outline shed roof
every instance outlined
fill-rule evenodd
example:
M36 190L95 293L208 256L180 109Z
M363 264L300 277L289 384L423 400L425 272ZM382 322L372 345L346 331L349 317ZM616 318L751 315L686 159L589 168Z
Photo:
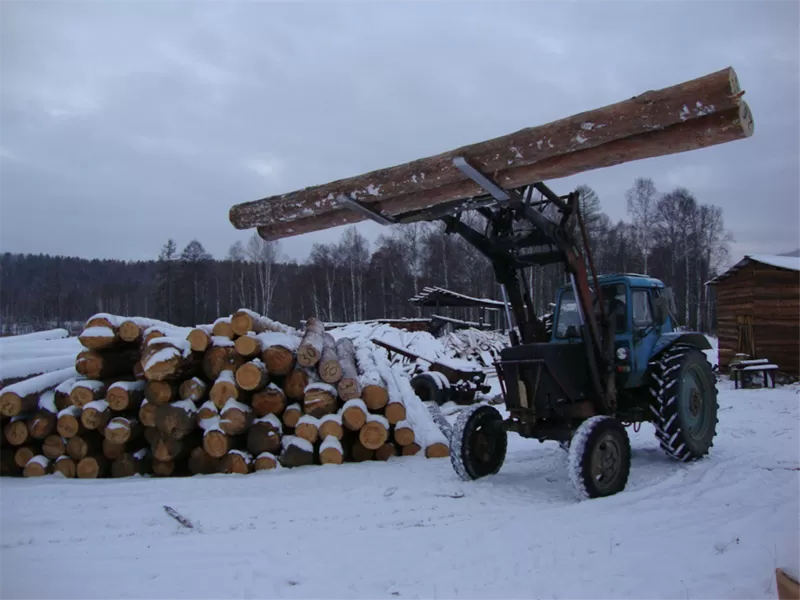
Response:
M426 287L417 295L409 299L411 303L423 306L436 306L467 307L482 307L489 310L500 310L505 306L503 302L495 300L483 298L476 298L448 290L438 287Z
M742 259L725 272L712 279L707 283L712 284L718 283L728 278L734 274L739 270L752 262L756 262L770 266L788 270L800 271L800 257L763 254L748 254Z

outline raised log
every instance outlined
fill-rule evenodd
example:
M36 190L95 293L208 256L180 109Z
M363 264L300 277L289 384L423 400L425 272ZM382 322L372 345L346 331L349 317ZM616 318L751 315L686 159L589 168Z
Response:
M148 450L146 448L134 453L128 452L124 452L114 460L111 466L111 476L115 478L128 477L136 475L143 475L152 469Z
M310 383L305 389L303 405L304 412L309 415L320 418L328 414L335 414L338 408L338 399L336 389L331 385L326 383L319 382L315 383Z
M320 446L319 454L321 464L342 464L344 461L344 453L343 448L340 442L336 437L330 436L324 438Z
M219 469L219 459L211 456L206 452L201 445L192 449L189 456L188 463L188 469L193 474L210 474L217 473Z
M403 197L426 195L423 205L432 205L482 194L478 187L464 195L449 193L437 201L434 193L440 189L464 186L466 178L453 163L453 157L462 156L486 173L532 168L547 160L591 149L599 149L613 141L658 131L718 113L739 109L743 104L737 79L733 69L729 68L660 90L650 91L627 100L482 142L393 167L277 196L239 204L231 207L229 217L234 226L241 229L262 226L265 233L295 229L301 217L311 214L332 218L328 213L341 209L338 199L339 195L369 203L372 208L391 214L413 210L405 204L390 209L392 201L399 202ZM361 216L344 222L357 222L366 217ZM753 131L741 131L738 137L744 137ZM666 148L653 156L670 152ZM549 179L541 175L538 180Z
M236 352L232 342L229 342L230 345L217 345L221 341L217 338L211 348L206 351L203 361L203 370L206 376L209 381L216 381L224 370L234 372L244 363L244 358Z
M415 434L411 425L408 421L404 420L396 423L394 430L394 440L401 446L406 446L415 442Z
M393 443L387 442L375 450L374 460L386 461L398 454L397 448Z
M196 417L198 410L194 403L187 400L183 400L164 405L157 406L155 414L155 425L157 430L163 437L178 440L182 439L194 431L198 425Z
M351 431L359 431L366 423L368 411L366 406L362 399L353 399L346 402L342 408L342 423L344 427Z
M192 376L199 369L200 363L199 358L191 350L191 345L186 339L178 337L162 337L150 341L142 354L141 359L145 378L150 381L174 381Z
M103 399L105 399L107 392L107 385L104 381L88 380L79 381L74 384L70 392L70 399L73 405L77 407L82 408L91 402Z
M143 426L148 428L155 427L155 417L158 404L143 400L138 412L138 417Z
M282 416L282 420L284 425L288 428L293 429L296 425L303 413L301 406L297 402L287 407Z
M14 459L15 463L20 469L24 469L28 462L39 453L39 449L38 445L31 444L19 447L14 452Z
M281 436L282 428L280 420L273 415L271 415L254 420L247 432L247 448L255 457L265 452L273 454L278 454L281 449Z
M314 446L306 440L295 436L285 436L283 440L283 449L279 459L281 466L290 468L310 465L314 464Z
M220 412L220 423L219 425L223 432L230 436L235 436L244 433L250 425L253 419L252 409L246 405L233 399L229 399Z
M294 333L294 328L260 315L252 310L242 308L232 315L231 320L232 327L236 335L243 336L249 332L260 333L267 331L273 332Z
M79 337L80 344L89 350L96 350L110 348L120 345L123 341L120 337L118 329L105 326L93 326L84 328Z
M6 441L13 446L21 446L30 440L30 435L27 422L22 416L13 417L4 427L3 433Z
M120 381L112 384L108 387L105 398L112 410L118 412L138 410L144 397L146 382L141 381Z
M226 370L221 372L211 388L209 396L212 402L221 410L229 399L240 400L244 395L236 383L235 376L233 371Z
M135 419L119 416L111 419L108 423L103 431L105 439L116 444L125 444L139 437L142 433L143 428L141 422Z
M445 444L440 442L436 442L426 446L425 450L425 454L427 458L445 458L450 456L450 452L449 447Z
M67 454L72 458L78 461L87 456L102 452L103 440L99 433L92 431L88 431L83 434L74 436L68 439L67 444Z
M219 466L219 472L229 474L240 474L245 475L253 471L253 457L247 452L235 449L230 451L220 459Z
M212 340L212 325L202 325L191 330L186 339L190 344L191 350L199 353L204 352L211 346Z
M110 419L112 415L109 405L105 400L98 400L84 405L81 415L81 422L86 429L91 430L96 430L102 432Z
M24 467L23 474L24 477L34 477L43 476L52 472L53 468L53 462L43 455L36 455L29 460Z
M82 411L78 406L71 406L60 411L57 415L57 424L56 426L57 432L61 437L69 439L86 431L80 419Z
M305 388L309 383L312 371L307 368L297 366L287 376L283 386L286 397L292 400L304 400Z
M376 450L388 441L389 433L389 424L386 418L382 416L373 414L368 414L366 424L359 429L359 442L366 448L370 450Z
M324 439L327 437L333 437L340 441L343 438L344 432L341 413L326 415L319 420L319 438Z
M336 341L330 333L324 331L323 338L323 347L321 357L318 366L318 372L323 382L331 384L335 384L341 379L343 371L338 358Z
M77 475L77 463L73 459L66 455L61 455L54 460L53 471L61 473L65 478L75 478Z
M123 319L118 328L119 336L123 341L131 343L140 343L144 338L146 333L156 330L171 330L176 328L172 325L162 321L140 317L134 317Z
M259 359L253 359L252 361L245 363L238 368L235 373L236 384L242 389L248 391L258 391L265 387L269 381L267 369L264 363Z
M264 452L256 456L254 467L255 471L270 470L277 469L279 463L275 454L268 452Z
M117 378L131 375L135 364L140 358L138 350L134 348L119 350L114 349L97 351L93 350L81 351L77 356L75 371L89 379L98 380Z
M324 345L324 324L318 319L313 317L306 320L305 332L297 352L297 361L301 366L310 367L317 365L321 358Z
M262 361L266 364L269 374L276 376L286 375L291 372L295 365L295 354L301 340L300 335L272 332L266 332L258 335L262 348Z
M223 317L216 320L212 325L212 336L227 338L227 339L232 340L236 337L236 334L232 327L230 317Z
M242 335L235 340L234 345L237 352L246 359L249 359L258 356L260 356L263 351L260 340L254 333L249 333L246 335Z
M127 448L127 444L113 442L105 438L102 443L102 452L105 457L112 461L114 461L126 452Z
M350 338L343 337L336 341L336 351L339 364L341 368L341 377L337 383L337 391L340 398L345 402L351 399L361 397L361 391L356 364L354 344Z
M179 387L179 396L181 400L188 400L197 403L204 401L208 396L210 388L208 384L202 379L198 377L193 377L182 382Z
M155 405L161 405L166 404L178 398L178 385L172 381L147 381L144 391L145 400Z
M110 467L111 463L109 459L102 454L94 454L81 459L77 464L77 477L81 479L92 479L104 477L110 472Z
M84 329L92 327L105 327L117 330L124 319L124 317L107 313L98 313L91 316L84 324Z
M49 459L54 460L66 453L66 440L58 435L50 435L44 439L42 446L42 453Z
M380 373L375 358L373 348L366 344L359 342L354 345L357 368L359 375L359 382L361 389L361 397L364 401L369 409L376 411L381 409L387 404L389 397L386 383Z
M43 440L55 432L58 420L56 415L48 411L39 409L28 421L28 431L31 438L39 440Z
M22 414L33 412L38 406L41 394L78 375L75 369L72 367L36 376L5 387L0 391L0 415L7 417L12 417Z
M306 440L312 444L316 442L319 437L319 419L305 413L298 421L295 427L295 436Z
M251 403L254 413L258 417L262 417L270 414L277 415L281 415L285 409L287 404L286 397L282 389L273 383L270 383L266 388L255 393L252 397Z
M402 456L411 456L415 455L421 451L421 447L415 442L408 445L401 447L401 452Z

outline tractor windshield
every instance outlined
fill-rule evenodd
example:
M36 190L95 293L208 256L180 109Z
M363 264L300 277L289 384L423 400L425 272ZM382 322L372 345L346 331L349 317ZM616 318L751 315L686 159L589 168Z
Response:
M558 309L555 333L557 338L567 338L580 337L580 318L574 294L571 290L563 291ZM625 286L621 284L602 286L605 303L605 314L613 317L615 322L615 333L622 333L626 332L627 314L627 307Z

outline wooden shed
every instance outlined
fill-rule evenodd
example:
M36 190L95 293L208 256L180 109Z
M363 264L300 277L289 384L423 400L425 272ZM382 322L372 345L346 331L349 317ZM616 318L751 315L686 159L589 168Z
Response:
M736 353L743 352L754 358L765 358L778 366L781 372L796 376L800 374L800 257L758 254L751 254L746 256L727 271L708 282L715 288L716 295L720 369L725 371Z

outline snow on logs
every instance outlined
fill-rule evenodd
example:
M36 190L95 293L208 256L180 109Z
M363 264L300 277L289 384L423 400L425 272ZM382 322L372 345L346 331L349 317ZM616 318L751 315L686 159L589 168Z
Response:
M187 474L246 473L317 464L386 460L402 455L446 456L449 451L444 436L436 437L436 428L410 387L406 373L391 368L385 351L365 340L337 339L316 319L308 319L305 330L297 330L243 309L210 324L184 329L154 320L99 314L88 320L81 337L88 344L75 359L75 367L29 378L0 390L3 446L2 475L43 476L53 472L69 478L127 477L134 475L178 476ZM416 400L420 411L408 406Z
M364 220L367 215L350 210L339 201L340 196L366 203L374 210L392 216L444 204L453 204L484 194L483 190L461 172L452 161L456 157L464 157L483 172L491 175L502 188L508 189L636 160L694 150L749 137L753 132L753 117L746 103L735 72L731 67L659 90L652 90L619 102L492 139L399 165L279 195L233 205L229 212L230 221L238 229L257 228L264 239L277 239Z

